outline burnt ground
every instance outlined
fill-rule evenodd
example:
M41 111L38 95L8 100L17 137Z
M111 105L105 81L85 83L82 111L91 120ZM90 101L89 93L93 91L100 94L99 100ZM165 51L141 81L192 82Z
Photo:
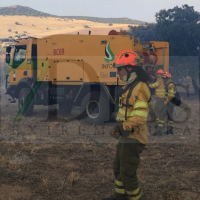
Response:
M74 119L80 112L80 108L74 108L71 114L67 116L59 112L56 119L55 114L56 106L50 106L51 118L48 118L48 108L43 106L35 106L34 114L30 117L24 117L19 123L13 122L17 112L17 103L11 105L8 100L9 96L5 95L5 89L3 79L3 69L1 66L0 71L1 77L0 81L1 105L0 161L0 200L78 200L97 200L114 192L114 188L112 168L112 164L115 153L117 141L109 136L108 132L114 123L112 121L102 126L86 125L82 120ZM199 117L199 102L198 97L192 95L181 97L184 101L191 109L191 115L185 120L187 113L182 108L177 108L174 114L176 122L174 135L168 135L160 137L155 137L151 135L154 131L154 125L149 117L148 127L149 133L149 142L145 149L141 155L141 163L138 170L138 177L141 187L149 200L196 200L200 199L200 172ZM152 104L156 103L152 100Z

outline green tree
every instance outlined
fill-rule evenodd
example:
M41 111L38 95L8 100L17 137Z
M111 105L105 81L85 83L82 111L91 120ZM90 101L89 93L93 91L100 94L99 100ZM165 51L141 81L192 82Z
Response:
M153 41L158 40L158 36L156 30L156 24L145 24L147 25L137 26L130 26L129 24L128 28L129 27L128 33L132 35L137 38L140 38L140 41Z
M156 29L158 36L158 40L168 41L170 45L170 55L173 56L198 56L200 52L196 49L200 46L200 13L196 11L195 11L193 6L184 5L181 7L176 6L172 9L165 10L161 10L155 15L157 23L157 27Z
M172 9L165 10L161 10L155 15L157 23L156 27L156 31L158 35L158 40L168 41L170 49L170 61L171 71L170 71L175 79L187 76L191 76L192 78L193 85L197 83L197 79L199 79L199 60L200 52L197 47L200 47L200 13L194 10L194 6L189 6L186 4L181 7L176 6ZM195 85L194 88L198 88ZM194 91L197 92L199 91Z

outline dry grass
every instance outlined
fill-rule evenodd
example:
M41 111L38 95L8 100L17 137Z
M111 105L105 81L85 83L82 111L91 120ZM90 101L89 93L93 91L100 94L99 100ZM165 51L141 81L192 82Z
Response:
M8 190L15 181L22 188L30 188L33 195L31 199L37 199L38 195L43 199L66 199L95 199L100 200L105 195L112 194L114 190L114 178L112 168L112 164L115 152L114 146L104 144L104 147L99 148L91 144L85 147L91 147L93 150L85 149L83 145L77 144L69 144L53 146L26 146L18 144L14 146L7 144L2 144L0 148L1 151L0 170L2 177L0 184L6 184L8 188L3 188ZM198 200L199 196L199 167L197 159L199 154L199 145L177 145L169 144L163 145L155 144L150 144L145 151L142 152L141 158L141 163L138 170L138 178L144 193L146 193L150 199L169 200ZM16 151L31 155L33 162L29 163L24 163L16 168L7 168L6 163L12 156L16 154ZM9 190L9 195L2 193L5 199L13 198L14 193L19 192L19 197L25 197L25 190L21 190L20 193L18 189L14 191Z
M4 154L1 153L0 156L0 165L2 166L6 166L10 157L8 155Z
M72 171L69 175L68 179L72 187L74 184L74 183L80 179L80 175L79 172L76 172Z
M164 190L162 193L164 199L169 200L181 200L180 190L179 192L179 190L173 191Z
M66 21L62 20L57 20L57 18L50 17L44 18L35 17L17 16L0 16L1 26L0 34L1 38L7 38L11 35L14 39L16 34L17 35L23 35L25 30L27 36L21 36L24 37L30 36L37 37L42 37L50 35L59 34L77 34L77 32L80 32L80 34L88 34L88 31L91 30L92 34L103 35L107 35L110 30L114 29L118 31L120 31L120 29L128 29L128 24L115 24L111 27L106 23L101 23L93 22L82 20L75 20L71 21L71 20ZM15 22L18 22L23 25L16 25ZM84 28L84 26L87 25L92 28ZM48 26L49 30L45 30ZM18 30L18 34L14 33ZM34 21L34 26L32 26L32 25ZM8 30L11 29L10 33Z
M60 160L58 156L54 157L49 157L47 161L47 163L52 164L57 164Z
M41 182L42 187L48 187L49 182L48 179L44 178L41 179L42 183Z

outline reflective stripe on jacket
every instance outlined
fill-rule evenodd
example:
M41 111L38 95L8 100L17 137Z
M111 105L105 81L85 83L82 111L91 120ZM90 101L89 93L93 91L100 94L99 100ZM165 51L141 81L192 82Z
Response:
M119 96L119 109L117 117L117 120L119 120L123 121L123 129L126 130L135 130L129 136L129 138L133 138L138 139L141 143L146 144L147 142L147 131L146 122L147 120L150 96L151 96L150 91L146 83L140 82L135 86L133 90L129 100L129 104L127 108L127 120L125 120L126 106L127 96L129 92L129 88L120 98Z
M174 98L176 93L175 86L173 83L169 83L169 84L166 89L165 95L165 99L169 102Z
M155 96L159 98L164 98L165 96L165 89L164 85L163 80L162 78L157 78L157 81L155 83L151 84L149 84L150 89L151 88L155 88Z

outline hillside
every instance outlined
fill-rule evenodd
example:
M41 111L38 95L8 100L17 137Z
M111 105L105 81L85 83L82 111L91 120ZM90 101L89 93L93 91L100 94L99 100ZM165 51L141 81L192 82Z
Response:
M76 34L79 32L80 35L84 34L88 34L90 29L92 35L108 35L109 31L113 29L117 31L123 30L127 30L130 24L124 24L112 23L114 24L106 23L102 23L94 22L83 20L67 19L69 20L53 17L35 17L31 16L29 17L17 15L15 16L7 16L0 15L1 26L0 31L0 53L6 51L3 47L8 45L12 43L14 38L15 39L30 37L35 37L39 38L51 35L60 34ZM135 25L131 24L131 26L139 26Z
M15 6L4 7L0 7L0 15L19 15L34 16L51 17L57 17L57 16L42 12L36 10L26 6L14 5Z
M122 18L103 18L95 17L79 16L64 16L67 18L73 19L84 20L96 22L103 23L114 23L129 24L135 24L142 25L146 23L141 21L140 21L127 18L126 17Z
M4 7L0 7L0 15L22 15L26 16L45 17L55 17L71 19L83 20L95 22L102 23L111 23L130 24L136 24L141 25L146 23L141 21L130 19L125 17L121 18L103 18L97 17L79 16L59 16L53 15L36 10L29 7L17 5L13 5L15 6Z

